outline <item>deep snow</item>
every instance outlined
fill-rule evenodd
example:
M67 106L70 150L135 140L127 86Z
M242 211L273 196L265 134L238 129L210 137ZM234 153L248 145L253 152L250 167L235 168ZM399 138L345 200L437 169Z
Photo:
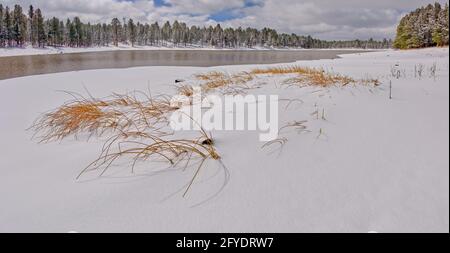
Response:
M79 172L96 157L103 142L94 138L88 141L68 139L60 143L38 144L31 137L33 133L26 130L41 113L57 107L71 97L56 90L85 93L85 86L94 97L107 96L114 92L121 93L134 90L146 90L150 87L152 94L162 93L175 94L173 82L176 78L189 79L193 74L216 70L234 72L253 69L258 66L233 66L206 68L182 67L146 67L126 69L84 71L33 76L0 81L0 171L0 232L315 232L449 232L449 52L448 48L401 51L392 51L347 55L335 60L303 61L291 64L280 64L319 67L357 78L371 77L381 79L381 87L306 88L280 87L278 78L262 77L256 81L262 88L249 91L256 94L279 94L281 99L300 98L304 103L291 104L286 110L280 103L280 126L294 120L307 120L308 132L285 131L279 135L289 140L280 152L261 148L257 132L214 132L216 145L230 174L228 184L220 191L224 178L223 168L215 161L208 161L186 199L182 199L180 192L192 176L193 170L164 169L163 165L153 163L141 164L136 175L131 174L128 163L119 164L106 176L98 179L94 174L75 180ZM425 68L423 78L414 77L414 67L421 63ZM311 115L316 109L326 111L326 121ZM396 63L401 74L399 79L391 76L391 69ZM428 70L435 62L437 66L436 78L430 77ZM393 85L393 99L389 100L389 80Z

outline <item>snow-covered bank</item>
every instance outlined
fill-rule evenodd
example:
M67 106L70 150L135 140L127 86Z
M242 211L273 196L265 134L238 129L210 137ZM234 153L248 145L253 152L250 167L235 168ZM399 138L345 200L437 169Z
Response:
M292 65L318 67L357 78L379 78L382 84L378 87L350 86L341 88L293 87L280 86L279 78L261 77L254 81L262 88L248 91L257 94L278 94L281 99L297 99L302 102L280 105L280 126L289 122L307 120L307 132L283 131L280 135L288 139L282 150L274 152L262 148L255 132L213 132L217 148L230 174L228 184L213 198L199 206L191 207L219 191L224 179L223 172L215 161L208 161L188 197L183 199L180 192L192 176L193 170L162 169L160 165L154 163L142 164L136 174L130 174L129 164L115 165L113 172L101 178L91 177L76 182L75 178L85 166L98 157L103 142L94 138L88 141L68 139L60 143L38 144L31 137L33 133L26 130L41 113L58 106L70 98L58 89L86 94L84 86L95 98L135 90L145 91L150 87L152 94L174 94L173 79L191 80L193 74L215 70L233 73L265 66L234 66L207 68L179 67L151 67L111 70L93 70L26 77L0 81L0 155L0 232L65 232L74 230L81 232L99 231L112 232L365 232L374 230L380 232L449 232L449 52L447 48L344 55L342 59L298 62ZM424 67L423 75L419 77L413 72L420 64ZM429 70L436 63L437 69L436 76L430 76ZM313 113L318 110L326 113L323 118L316 117ZM389 81L392 82L393 99L389 100ZM399 74L399 78L391 76L394 68Z
M201 47L195 45L187 46L135 46L133 47L129 45L120 45L117 47L113 46L95 47L80 48L62 47L55 47L37 48L29 46L22 48L0 48L0 57L34 55L60 54L75 53L100 52L110 51L133 50L242 50L246 51L257 50L308 50L310 49L295 49L291 48L289 49L275 48L259 47L249 48L245 47L239 48L229 48ZM365 49L350 48L345 49L336 49L339 50L363 50ZM316 50L332 50L330 49L313 49ZM371 49L366 49L369 51L375 51L377 50Z

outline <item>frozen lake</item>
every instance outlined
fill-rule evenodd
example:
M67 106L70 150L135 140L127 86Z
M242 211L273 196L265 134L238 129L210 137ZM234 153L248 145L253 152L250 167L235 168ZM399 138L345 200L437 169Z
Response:
M127 51L113 51L59 54L0 57L0 80L18 77L43 74L84 70L97 69L124 68L146 66L188 66L205 67L231 65L286 63L301 60L309 60L332 59L337 58L338 55L362 52L357 50L253 50L184 50L131 50Z

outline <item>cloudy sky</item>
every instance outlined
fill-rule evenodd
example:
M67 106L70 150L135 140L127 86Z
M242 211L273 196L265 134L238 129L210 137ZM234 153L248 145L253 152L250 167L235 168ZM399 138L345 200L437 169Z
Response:
M372 37L377 39L394 37L396 24L402 15L423 5L434 2L433 0L297 0L0 0L5 5L21 4L24 8L30 4L42 9L46 16L69 17L79 16L85 21L105 21L109 22L112 17L130 17L138 21L153 22L180 20L192 25L213 25L219 22L224 26L243 27L249 26L258 28L269 27L274 28L281 32L296 33L302 35L310 35L323 39L366 39ZM443 3L448 1L439 1Z

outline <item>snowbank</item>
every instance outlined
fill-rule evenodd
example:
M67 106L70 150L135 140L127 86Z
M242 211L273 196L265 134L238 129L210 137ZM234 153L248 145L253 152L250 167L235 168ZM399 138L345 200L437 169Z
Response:
M246 50L244 51L253 50L310 50L308 49L279 49L275 48L259 47L249 48L245 47L236 49L219 48L211 47L199 47L198 45L176 46L178 47L170 46L135 46L133 47L129 45L120 45L117 47L112 46L96 47L81 48L61 47L56 47L36 48L29 46L22 48L0 48L0 57L14 56L33 55L59 54L74 53L98 52L107 51L134 50ZM364 49L350 48L345 49L337 49L340 50L362 50ZM371 51L376 51L371 49L367 49ZM331 50L329 49L322 49L325 50Z
M378 88L360 86L339 88L315 88L281 87L277 79L262 77L257 80L262 88L250 91L256 94L277 94L283 99L300 99L302 103L293 103L287 108L280 103L280 125L296 120L307 120L307 132L285 131L279 134L289 140L280 150L271 151L263 148L256 132L213 132L217 147L230 174L229 180L223 189L224 171L215 161L208 161L186 199L182 198L182 191L195 169L183 171L151 162L144 164L133 174L125 161L102 178L93 175L77 181L75 177L88 164L98 156L103 141L94 138L89 141L68 139L60 143L38 144L31 138L33 133L26 130L40 114L58 106L70 98L58 89L86 94L85 87L95 98L130 91L151 89L152 94L174 94L173 82L176 78L189 80L193 74L216 70L234 72L253 69L258 66L232 66L208 68L178 67L149 67L126 69L84 71L34 76L0 81L0 155L0 232L200 232L449 232L449 52L447 48L343 55L343 59L297 62L296 65L319 67L357 78L379 78L382 84ZM420 64L424 66L423 77L414 76L414 68ZM436 63L437 69L436 76L431 77L428 70ZM326 112L324 119L313 116L315 110ZM393 100L389 99L389 81L392 81ZM393 67L400 72L399 78L392 77Z

